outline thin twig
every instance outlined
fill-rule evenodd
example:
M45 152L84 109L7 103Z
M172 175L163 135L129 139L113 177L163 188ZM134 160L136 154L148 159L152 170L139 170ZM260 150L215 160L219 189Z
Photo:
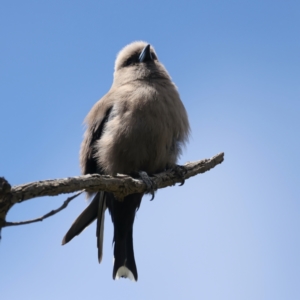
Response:
M58 208L54 210L53 210L46 214L38 218L30 220L17 222L5 222L3 227L14 226L23 225L38 222L42 221L47 218L54 215L60 211L66 208L71 201L78 196L84 192L82 191L80 191L80 192L66 199L62 205Z

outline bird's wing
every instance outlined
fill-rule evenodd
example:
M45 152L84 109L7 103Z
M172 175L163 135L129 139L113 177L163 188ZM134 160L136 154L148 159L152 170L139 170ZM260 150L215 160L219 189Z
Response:
M62 245L66 244L71 240L77 235L78 235L97 218L97 228L96 233L97 239L98 255L98 259L99 263L101 263L103 251L104 222L104 219L106 207L106 192L100 191L95 196L92 201L86 209L79 215L70 228L64 237L62 241Z
M97 227L96 234L97 238L98 258L99 263L101 263L103 254L103 246L104 226L104 222L106 206L106 192L100 191L102 192L96 193L99 194L99 198L97 214Z
M102 173L101 166L98 165L94 155L95 143L101 138L103 130L111 112L112 106L108 106L105 110L105 106L100 109L96 106L102 103L100 100L91 112L97 114L92 123L88 124L84 139L81 148L80 158L83 175L84 174ZM106 192L100 191L95 196L89 205L79 216L74 222L69 230L63 239L62 243L63 245L67 243L77 235L78 235L97 218L97 229L96 233L97 237L98 257L99 263L101 262L102 258L103 241L104 223L104 215L106 208Z
M62 245L66 244L67 243L71 240L77 235L78 235L88 226L96 219L98 213L99 193L97 193L92 201L89 205L77 218L71 226L70 228L64 237L62 241Z
M102 170L95 158L95 150L96 142L101 138L105 125L107 122L112 109L112 106L105 107L98 109L102 101L101 99L93 108L87 117L86 121L87 127L81 147L80 156L80 161L82 172L82 174L89 174L102 173Z

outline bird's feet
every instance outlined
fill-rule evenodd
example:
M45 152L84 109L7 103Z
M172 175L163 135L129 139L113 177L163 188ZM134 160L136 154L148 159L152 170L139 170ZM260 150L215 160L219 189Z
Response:
M151 201L153 200L155 195L155 191L157 190L155 183L153 182L145 171L139 171L138 173L143 182L146 184L147 188L146 194L147 193L148 193L152 195Z
M172 168L172 169L177 176L180 177L181 181L180 186L182 186L185 182L185 176L187 172L187 169L183 166L176 165L176 166Z

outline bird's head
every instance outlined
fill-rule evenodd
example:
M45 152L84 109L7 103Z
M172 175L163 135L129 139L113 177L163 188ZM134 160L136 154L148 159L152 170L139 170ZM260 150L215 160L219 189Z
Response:
M117 56L115 63L114 80L114 84L125 84L132 81L139 80L165 79L169 80L171 79L167 71L163 65L159 61L156 53L153 47L149 44L145 42L141 41L137 41L130 44L126 46L121 50Z

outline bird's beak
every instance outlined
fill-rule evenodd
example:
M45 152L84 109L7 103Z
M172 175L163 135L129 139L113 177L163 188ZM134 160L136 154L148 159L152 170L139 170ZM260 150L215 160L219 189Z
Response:
M141 62L152 61L153 59L153 58L150 51L150 44L148 44L142 51L139 57L139 62Z

